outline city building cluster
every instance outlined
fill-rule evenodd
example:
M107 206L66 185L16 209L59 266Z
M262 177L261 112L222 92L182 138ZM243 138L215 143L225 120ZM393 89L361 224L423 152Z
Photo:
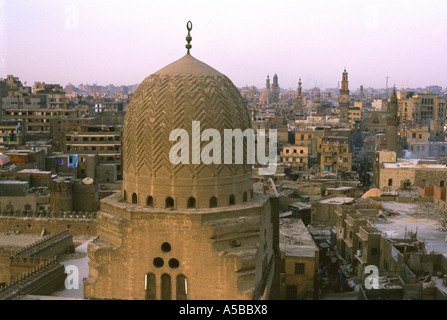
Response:
M339 87L333 89L303 88L306 79L298 77L298 89L282 89L279 75L267 76L265 88L248 87L238 88L223 74L193 57L188 33L187 55L152 74L139 85L126 86L68 85L37 83L30 87L11 74L0 81L0 299L22 299L45 298L183 300L190 299L268 299L299 300L340 299L365 300L386 299L447 300L447 191L446 90L441 87L376 89L349 87L348 69L341 70ZM271 174L258 174L260 165L238 164L174 164L169 161L169 152L173 143L168 134L179 127L191 134L193 120L222 132L227 129L277 130L276 172ZM66 289L67 265L79 267L79 290ZM377 278L371 277L371 268L377 271Z

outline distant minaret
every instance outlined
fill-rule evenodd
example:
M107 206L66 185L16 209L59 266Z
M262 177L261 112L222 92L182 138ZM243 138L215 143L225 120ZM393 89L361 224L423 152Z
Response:
M302 114L302 86L301 78L300 78L298 83L297 94L296 98L294 99L293 108L293 112L296 114Z
M348 79L348 74L346 71L346 67L342 75L342 82L340 92L339 104L340 110L340 122L343 123L348 123L349 98Z
M397 114L398 110L398 100L394 86L392 95L390 101L389 110L389 115L387 118L387 147L388 151L392 151L397 152L397 142L398 138L397 133L400 120Z
M279 102L279 90L278 77L276 73L273 78L273 82L271 92L272 90L272 99L274 103Z
M266 89L270 90L270 82L269 75L267 75L266 84Z

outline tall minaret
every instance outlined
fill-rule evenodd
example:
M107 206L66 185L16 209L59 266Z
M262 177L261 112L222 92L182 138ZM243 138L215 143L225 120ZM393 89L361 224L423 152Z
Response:
M267 75L266 84L266 89L270 90L270 82L269 75Z
M340 92L339 104L340 110L340 122L343 123L348 123L349 98L348 79L348 74L346 71L346 67L342 75L342 82Z
M301 79L300 77L298 84L297 95L295 99L294 98L293 108L293 112L296 114L302 114L302 84Z
M273 78L272 89L271 88L272 94L272 99L274 103L279 102L279 90L278 77L276 73Z
M397 135L400 119L397 114L398 112L398 100L394 86L392 95L390 101L389 110L389 115L387 118L387 147L388 151L392 151L397 152L397 143L398 137Z

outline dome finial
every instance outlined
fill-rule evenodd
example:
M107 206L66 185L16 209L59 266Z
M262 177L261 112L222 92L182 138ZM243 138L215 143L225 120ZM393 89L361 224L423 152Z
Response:
M190 37L190 32L192 29L192 22L190 21L188 21L186 27L187 25L188 34L186 38L187 42L187 45L185 46L187 49L187 54L190 54L190 50L192 47L192 45L190 43L192 39L191 35Z

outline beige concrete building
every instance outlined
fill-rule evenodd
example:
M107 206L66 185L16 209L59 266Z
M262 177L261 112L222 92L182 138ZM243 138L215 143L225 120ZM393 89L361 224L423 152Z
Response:
M283 219L280 223L280 239L281 261L281 282L280 299L285 300L291 300L308 298L312 298L316 293L317 274L319 262L319 250L307 228L301 219Z
M193 133L191 120L200 120L201 129L214 128L223 135L223 129L246 129L251 127L249 112L239 91L226 76L190 55L188 44L188 53L182 58L147 77L135 92L128 106L123 131L123 191L102 200L97 219L99 238L89 243L89 276L84 281L84 296L88 299L146 299L150 300L246 299L265 299L278 297L279 276L279 235L277 198L253 193L252 169L250 164L172 164L168 154L173 144L169 139L170 133L177 128L183 128L189 134Z
M306 171L309 167L309 150L307 146L286 145L280 153L280 160L282 163L286 163L290 164L292 168L301 171Z

